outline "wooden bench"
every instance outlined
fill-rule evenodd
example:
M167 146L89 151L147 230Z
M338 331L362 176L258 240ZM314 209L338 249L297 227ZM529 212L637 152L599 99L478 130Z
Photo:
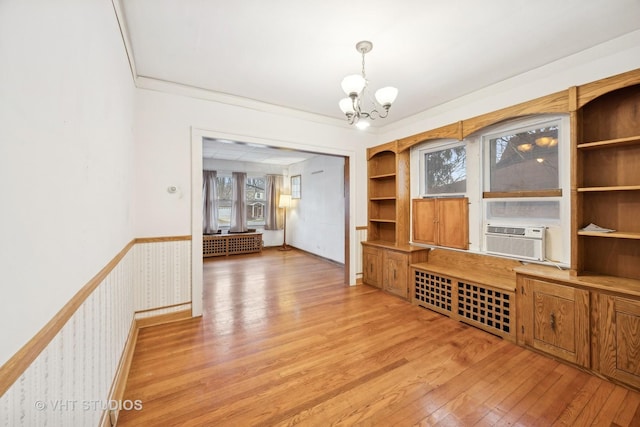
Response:
M514 342L516 341L516 306L515 302L516 276L514 268L522 265L520 261L492 256L437 248L430 251L427 262L411 264L412 303L430 309L460 321L467 323Z

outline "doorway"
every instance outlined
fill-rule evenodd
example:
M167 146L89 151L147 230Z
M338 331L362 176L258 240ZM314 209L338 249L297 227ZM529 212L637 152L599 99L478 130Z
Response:
M352 268L356 260L355 227L352 222L350 213L355 211L354 201L351 196L354 192L355 181L351 179L351 166L355 164L355 151L335 148L312 146L297 142L277 141L243 135L233 135L200 129L192 128L191 137L191 160L192 172L191 180L192 192L191 196L192 220L191 229L192 235L191 258L192 316L200 316L202 312L203 263L202 258L202 181L203 159L203 142L204 138L220 139L234 141L242 141L249 144L256 144L274 148L288 150L293 153L297 151L321 155L338 156L344 158L344 189L343 193L344 201L344 268L345 272L344 283L348 285L355 285L355 268Z

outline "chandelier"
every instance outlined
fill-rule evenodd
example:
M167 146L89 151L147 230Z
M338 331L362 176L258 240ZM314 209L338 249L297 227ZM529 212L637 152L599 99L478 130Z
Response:
M340 108L346 116L350 124L354 124L360 129L366 129L370 124L368 119L373 120L387 117L389 109L396 98L398 93L398 89L390 86L379 89L375 92L375 101L371 96L368 90L368 83L365 72L365 54L371 51L373 46L370 41L361 41L356 44L356 50L362 54L362 68L361 75L355 74L347 76L342 80L341 86L347 97L340 100L339 103ZM363 110L364 99L366 97L373 108L369 111Z

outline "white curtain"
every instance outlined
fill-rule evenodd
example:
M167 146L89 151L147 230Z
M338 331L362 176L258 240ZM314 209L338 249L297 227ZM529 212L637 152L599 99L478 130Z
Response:
M238 233L247 231L247 213L245 197L246 179L247 174L243 172L232 172L232 205L231 209L230 232L234 232Z
M205 171L203 173L202 201L203 205L203 234L212 234L217 232L218 228L217 192L217 171Z
M282 214L282 210L278 208L278 200L282 190L283 178L281 175L266 175L266 205L265 226L265 230L278 230L283 228Z

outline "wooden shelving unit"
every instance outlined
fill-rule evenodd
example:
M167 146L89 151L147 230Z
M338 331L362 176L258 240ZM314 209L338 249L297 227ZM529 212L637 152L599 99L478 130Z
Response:
M406 243L407 239L403 235L404 219L402 205L405 196L402 191L402 187L409 178L408 173L408 152L398 154L396 144L393 142L368 150L368 241L374 241L385 242L392 245Z
M426 261L428 249L409 246L410 209L409 174L409 149L399 152L397 141L367 149L368 169L368 232L367 241L363 243L363 282L380 288L406 299L410 298L408 274L411 263Z
M575 275L594 274L640 280L640 263L632 261L640 258L640 159L640 83L618 87L612 82L611 88L585 103L576 113L575 177L576 193L574 207L576 233L572 270ZM590 222L615 232L592 232L579 230Z

